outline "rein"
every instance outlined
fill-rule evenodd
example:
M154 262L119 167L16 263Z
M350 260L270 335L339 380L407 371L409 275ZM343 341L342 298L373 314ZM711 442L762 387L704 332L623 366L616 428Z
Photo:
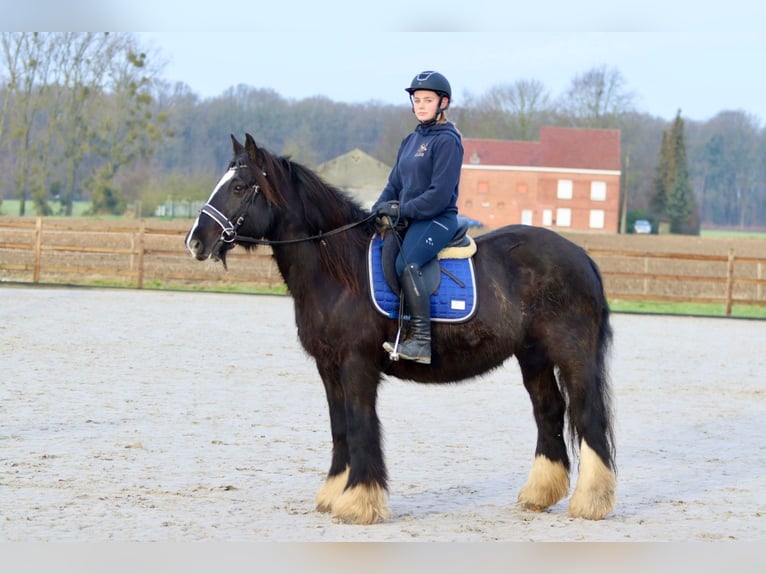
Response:
M316 240L321 240L344 232L364 224L375 218L376 214L372 214L359 221L353 222L334 229L327 232L321 232L318 234L307 237L283 240L272 240L260 239L244 236L234 235L238 242L262 245L279 245L292 244Z

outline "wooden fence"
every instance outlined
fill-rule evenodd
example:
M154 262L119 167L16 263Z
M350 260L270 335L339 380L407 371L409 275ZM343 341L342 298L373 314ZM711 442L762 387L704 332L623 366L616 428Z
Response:
M231 268L227 271L219 264L203 264L190 257L182 243L190 221L146 221L0 217L0 281L81 284L120 284L138 288L198 285L211 288L239 285L277 286L283 283L268 248L259 247L251 253L237 247L227 256ZM730 248L728 255L695 253L634 251L591 248L585 248L601 268L609 298L637 300L724 304L728 316L734 305L766 306L766 257L739 256Z
M230 270L225 270L220 263L203 264L193 259L185 248L183 239L191 222L150 220L101 220L85 219L0 217L0 280L37 283L100 284L122 285L139 288L161 286L199 286L210 287L247 284L269 287L281 286L282 280L267 248L260 248L250 253L238 248L227 255Z
M610 250L600 249L587 249L588 253L601 266L609 298L613 299L725 304L725 315L731 315L733 305L766 306L766 258L736 255L731 247L727 255L716 255L666 252L658 253ZM610 263L615 260L631 260L639 265L628 265L616 270Z

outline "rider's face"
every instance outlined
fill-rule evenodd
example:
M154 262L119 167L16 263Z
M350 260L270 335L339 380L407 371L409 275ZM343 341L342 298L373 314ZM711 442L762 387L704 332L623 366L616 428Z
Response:
M412 95L412 102L414 113L419 121L427 121L435 117L439 108L440 99L439 95L432 91L428 90L415 90ZM446 97L445 100L444 104L446 107Z

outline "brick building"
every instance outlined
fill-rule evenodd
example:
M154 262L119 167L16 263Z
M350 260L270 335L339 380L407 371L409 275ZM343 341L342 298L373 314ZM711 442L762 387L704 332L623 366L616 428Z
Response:
M621 174L619 130L541 127L539 141L510 141L464 138L464 159L461 175L459 210L461 214L480 221L491 230L514 222L557 229L617 233L619 224L620 186Z

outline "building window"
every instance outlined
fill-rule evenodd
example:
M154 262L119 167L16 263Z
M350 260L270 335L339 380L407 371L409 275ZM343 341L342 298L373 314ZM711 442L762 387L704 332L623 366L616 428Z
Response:
M504 209L505 207L505 202L501 201L497 203L497 208L500 209Z
M531 210L522 210L521 217L521 223L525 225L533 225L533 211Z
M542 213L542 225L545 226L551 226L553 221L552 213L552 209L544 209Z
M487 181L482 181L478 182L477 192L480 194L487 194L489 191L489 185Z
M473 204L472 200L468 199L470 200L466 200L464 204L466 208L470 208L474 205Z
M558 208L556 211L556 227L571 227L571 208Z
M558 180L557 195L557 199L571 200L573 196L573 184L572 180Z
M592 181L591 184L591 201L606 201L606 195L607 189L606 182L602 181Z
M528 184L525 182L518 182L516 188L517 194L527 194L528 192Z
M605 214L604 210L595 209L590 211L590 218L589 224L592 229L604 229Z

